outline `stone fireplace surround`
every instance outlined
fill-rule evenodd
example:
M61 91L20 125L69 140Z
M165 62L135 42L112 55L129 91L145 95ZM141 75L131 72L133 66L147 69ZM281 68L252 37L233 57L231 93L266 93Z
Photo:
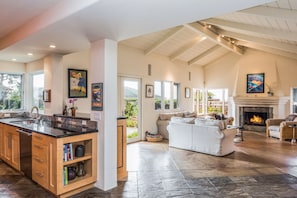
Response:
M229 116L235 117L234 118L234 125L238 126L241 124L240 121L240 114L242 113L240 109L243 109L240 107L271 107L272 109L272 115L269 116L272 118L285 118L288 114L286 110L287 109L287 105L289 101L289 97L276 97L278 96L270 97L259 97L255 96L247 97L242 97L237 96L233 97L229 97ZM258 131L262 131L264 130L260 130Z

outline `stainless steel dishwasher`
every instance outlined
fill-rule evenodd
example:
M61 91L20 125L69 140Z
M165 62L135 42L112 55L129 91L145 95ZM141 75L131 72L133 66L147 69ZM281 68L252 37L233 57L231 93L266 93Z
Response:
M17 129L17 133L18 131L20 134L20 168L24 175L30 178L32 178L32 133L30 130L24 129Z

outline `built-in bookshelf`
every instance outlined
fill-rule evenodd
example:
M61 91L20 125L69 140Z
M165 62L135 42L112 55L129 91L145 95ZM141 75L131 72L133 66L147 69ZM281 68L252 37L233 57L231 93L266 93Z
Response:
M37 177L32 179L59 197L66 197L92 187L97 179L97 170L96 166L97 160L97 133L89 133L61 138L54 138L37 133L33 133L33 146L35 145L32 155L39 159L43 157L47 159L44 164L43 172L46 177L38 177L40 170L40 165L36 163L34 167L33 173L36 173ZM75 175L75 177L70 180L68 178L69 173L68 171L70 167L74 167L78 169L78 164L83 165L84 174L79 175ZM83 156L76 157L75 153L75 149L78 145L82 145L85 148Z

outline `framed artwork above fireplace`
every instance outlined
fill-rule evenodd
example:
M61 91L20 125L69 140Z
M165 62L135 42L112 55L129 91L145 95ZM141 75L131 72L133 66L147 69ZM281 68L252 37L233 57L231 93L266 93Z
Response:
M257 73L255 74L247 74L247 93L264 93L265 78L265 74L263 73Z

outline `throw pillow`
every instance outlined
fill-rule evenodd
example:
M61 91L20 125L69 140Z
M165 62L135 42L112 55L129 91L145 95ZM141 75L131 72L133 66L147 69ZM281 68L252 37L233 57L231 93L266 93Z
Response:
M189 118L195 118L196 117L196 113L194 112L190 113L188 113L184 115L184 117Z
M297 115L293 114L288 115L290 116L286 116L288 117L284 120L287 121L294 121L295 117L297 117Z

